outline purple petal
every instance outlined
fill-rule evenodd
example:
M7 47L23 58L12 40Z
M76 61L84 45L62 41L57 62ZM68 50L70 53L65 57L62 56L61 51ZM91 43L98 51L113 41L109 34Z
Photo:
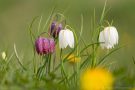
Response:
M42 54L43 52L43 39L44 38L40 37L35 41L35 44L36 50L38 54Z

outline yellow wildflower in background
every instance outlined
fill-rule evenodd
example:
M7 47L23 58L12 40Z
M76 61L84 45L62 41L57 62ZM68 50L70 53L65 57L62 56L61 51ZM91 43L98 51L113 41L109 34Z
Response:
M89 69L84 72L81 76L80 82L81 86L81 90L112 90L112 86L113 86L114 79L111 73L109 72L105 69L101 68L95 68L93 69Z
M80 62L81 58L78 56L74 56L76 55L73 54L69 55L68 58L67 55L66 54L64 58L66 58L67 56L67 59L70 63L75 63Z
M7 60L6 59L7 55L6 57L6 52L2 52L1 55L3 60Z
M134 88L130 90L135 90L135 88Z

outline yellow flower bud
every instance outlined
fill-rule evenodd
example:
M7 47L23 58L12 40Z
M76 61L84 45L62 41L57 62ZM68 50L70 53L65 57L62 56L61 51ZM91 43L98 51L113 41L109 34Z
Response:
M64 58L67 57L67 60L71 63L75 63L80 62L81 58L82 57L76 56L73 54L69 55L68 58L66 54L64 57Z

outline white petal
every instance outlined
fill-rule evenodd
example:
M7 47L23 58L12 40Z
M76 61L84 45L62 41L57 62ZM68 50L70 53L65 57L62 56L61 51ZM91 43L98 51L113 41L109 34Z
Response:
M116 39L116 44L118 44L118 40L119 38L118 33L116 28L114 26L114 31Z
M61 30L59 34L59 47L63 49L67 47L68 44L66 40L65 34L65 30Z
M67 29L66 39L68 43L68 45L72 48L74 48L74 37L73 32Z
M108 27L104 28L104 30L100 32L99 38L99 42L105 42L100 44L102 48L103 48L107 47L105 48L110 49L114 47L114 45L118 44L118 40L119 36L118 38L118 33L116 29L117 28L110 26L112 27Z
M104 49L105 45L105 38L103 34L103 31L101 31L99 37L100 46Z
M116 43L116 39L115 32L112 30L110 30L111 35L110 36L110 43L109 41L110 44L115 45Z
M114 45L118 44L118 33L115 27L111 27L110 33L111 31L111 38L110 36L111 40L111 44Z
M104 29L104 31L105 43L108 43L109 45L110 41L110 34L109 29L111 28L107 27Z
M110 44L108 44L107 47L107 49L110 49L114 47Z
M74 37L73 32L68 29L64 30L61 30L59 34L59 47L63 49L67 47L68 45L72 48L74 48Z

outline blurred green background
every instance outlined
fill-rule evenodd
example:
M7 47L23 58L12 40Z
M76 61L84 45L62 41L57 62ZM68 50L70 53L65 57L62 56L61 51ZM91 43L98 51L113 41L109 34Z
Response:
M83 35L86 40L87 41L92 42L88 39L86 39L86 37L90 37L91 33L90 28L91 17L93 16L94 9L95 7L96 13L96 23L99 21L101 14L105 1L106 0L0 0L0 51L11 50L12 52L13 48L13 45L15 42L20 54L26 58L30 57L32 48L30 40L30 37L27 30L30 23L35 16L39 16L43 15L43 21L44 23L47 19L53 7L54 8L55 6L55 12L65 13L64 14L67 18L67 20L71 23L67 23L71 26L76 29L76 33L80 31L81 15L82 13L84 17L84 28ZM118 30L120 39L119 40L119 45L126 45L126 47L118 51L109 57L109 59L116 60L119 62L118 67L122 62L122 65L126 65L128 67L133 66L132 63L132 56L135 56L135 5L135 1L133 0L108 0L107 5L107 9L109 9L109 11L104 19L110 21L108 22L114 21L113 24L117 29ZM34 28L36 29L38 25L35 25Z

